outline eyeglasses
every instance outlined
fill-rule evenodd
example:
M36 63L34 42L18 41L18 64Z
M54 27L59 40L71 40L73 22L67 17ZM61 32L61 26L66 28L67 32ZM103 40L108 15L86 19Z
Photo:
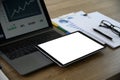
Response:
M120 27L114 25L108 21L106 20L102 20L99 26L99 27L103 27L109 29L114 33L120 37Z

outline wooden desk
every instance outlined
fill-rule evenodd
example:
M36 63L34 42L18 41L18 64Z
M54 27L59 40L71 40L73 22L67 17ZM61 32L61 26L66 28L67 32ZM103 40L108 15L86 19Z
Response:
M6 73L11 80L104 80L109 77L120 72L120 48L114 49L112 49L108 47L102 51L81 61L79 61L65 68L61 68L56 65L53 65L49 67L45 68L41 70L36 71L26 76L22 76L20 75L12 68L1 58L0 59L0 64L2 64L4 68L5 73ZM89 12L98 11L114 19L115 19L120 22L120 5L119 7L120 0L45 0L49 13L52 19L58 16L72 12L74 12L82 10L86 12Z

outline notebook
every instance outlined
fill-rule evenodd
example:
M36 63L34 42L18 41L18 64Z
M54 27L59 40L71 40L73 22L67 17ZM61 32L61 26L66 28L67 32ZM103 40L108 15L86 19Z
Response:
M0 3L0 56L6 60L16 71L22 75L24 75L34 71L45 67L52 64L53 62L45 56L40 52L38 50L36 47L36 45L54 39L63 36L55 30L52 26L52 24L46 8L45 5L44 0L5 0L1 0Z
M78 60L82 59L91 55L97 51L98 51L104 48L104 46L98 42L87 36L81 32L75 32L71 34L69 34L69 35L58 38L44 43L38 45L39 50L43 52L43 54L44 54L60 66L64 67L65 66L66 66Z

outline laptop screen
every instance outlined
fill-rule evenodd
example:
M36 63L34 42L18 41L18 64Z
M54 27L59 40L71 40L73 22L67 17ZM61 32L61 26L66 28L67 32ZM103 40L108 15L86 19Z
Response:
M47 19L50 19L48 18L50 17L46 18L46 13L48 13L43 10L46 9L42 0L0 0L0 41L16 37L27 33L31 33L31 32L39 30L44 28L49 27L49 23L48 23Z

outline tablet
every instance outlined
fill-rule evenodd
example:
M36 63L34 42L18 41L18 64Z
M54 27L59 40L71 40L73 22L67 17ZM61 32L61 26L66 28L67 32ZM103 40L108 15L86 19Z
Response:
M96 41L92 39L86 35L80 32L75 32L73 33L59 38L43 43L38 45L39 49L40 50L48 57L60 66L65 66L72 63L76 61L84 58L94 53L99 50L100 50L104 48L104 45L103 45Z

